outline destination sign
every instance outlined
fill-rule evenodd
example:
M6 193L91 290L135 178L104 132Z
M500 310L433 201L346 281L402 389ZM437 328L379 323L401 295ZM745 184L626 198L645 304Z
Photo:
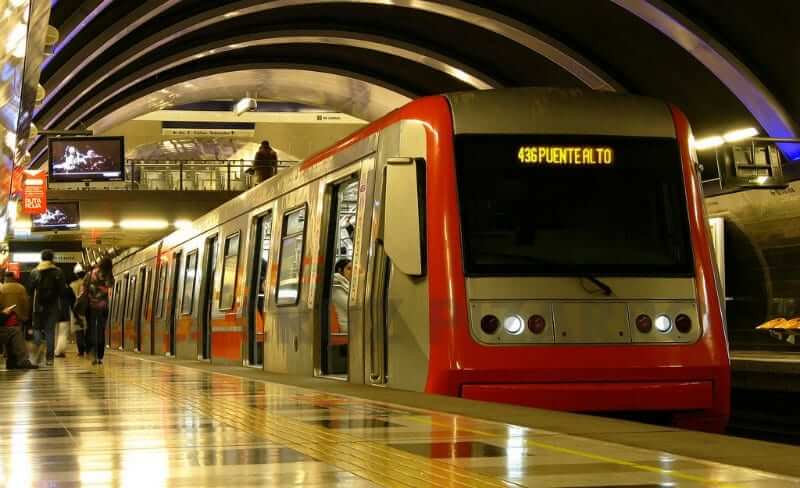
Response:
M517 156L520 163L525 164L537 165L541 164L548 165L597 165L606 166L613 165L615 160L615 154L612 148L604 146L519 146Z

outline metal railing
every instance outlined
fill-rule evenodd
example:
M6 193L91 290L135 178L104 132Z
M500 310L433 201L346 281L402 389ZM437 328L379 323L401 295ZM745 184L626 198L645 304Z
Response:
M253 160L170 160L130 159L125 161L125 188L131 190L194 191L245 191L254 185ZM299 161L278 161L278 171L298 165Z

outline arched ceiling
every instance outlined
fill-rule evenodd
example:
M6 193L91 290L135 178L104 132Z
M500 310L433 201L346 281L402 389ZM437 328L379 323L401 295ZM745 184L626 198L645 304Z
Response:
M244 90L269 85L270 97L309 102L343 111L369 120L411 97L457 90L533 85L577 87L652 95L676 104L687 113L699 136L751 125L772 137L795 137L800 103L796 82L800 69L800 43L795 41L792 20L800 17L800 2L778 0L713 2L705 0L385 0L147 0L133 4L119 0L58 0L53 7L52 22L62 32L62 41L43 69L42 82L48 93L34 119L40 129L68 129L96 125L105 127L148 106L170 103L170 93L188 99L194 96L185 84L193 84L195 95L219 89L221 76L232 82L237 71L250 81L230 84ZM358 100L348 106L342 80L351 80L374 104ZM40 139L30 152L40 158L46 147Z

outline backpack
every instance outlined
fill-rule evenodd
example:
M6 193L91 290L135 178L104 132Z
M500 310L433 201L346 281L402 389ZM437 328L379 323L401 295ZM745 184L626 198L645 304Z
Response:
M62 295L62 285L60 285L61 278L59 269L46 269L39 272L39 277L35 285L36 299L37 305L42 305L52 303L58 300Z

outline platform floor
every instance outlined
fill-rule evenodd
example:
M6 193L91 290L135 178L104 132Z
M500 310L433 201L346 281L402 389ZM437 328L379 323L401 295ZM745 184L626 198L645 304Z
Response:
M73 356L57 361L54 368L35 371L0 371L0 486L228 486L454 487L579 486L799 486L800 479L599 440L312 390L121 354L110 353L104 366L94 366Z

